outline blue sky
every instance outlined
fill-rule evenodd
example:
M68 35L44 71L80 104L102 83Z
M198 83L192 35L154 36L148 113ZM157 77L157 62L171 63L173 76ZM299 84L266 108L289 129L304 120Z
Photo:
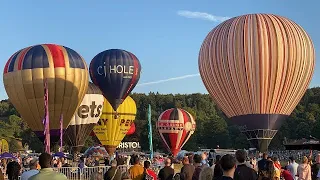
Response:
M270 0L266 1L242 0L226 1L204 0L190 0L134 1L114 1L100 0L90 1L86 0L50 1L42 1L38 0L26 1L1 1L0 6L0 72L2 76L5 63L12 54L18 50L27 46L43 43L54 43L67 46L75 50L85 58L88 64L96 54L106 49L119 48L127 50L135 54L140 60L142 67L142 73L139 83L142 83L133 90L137 92L184 93L207 93L198 74L198 54L200 46L205 37L210 30L221 22L224 17L231 17L251 13L271 13L285 16L301 25L312 38L317 52L320 46L320 26L319 22L320 12L320 1L308 1ZM320 86L320 65L316 62L316 68L311 87ZM1 78L0 83L0 100L7 97ZM172 81L160 81L170 79ZM157 81L157 83L149 83Z

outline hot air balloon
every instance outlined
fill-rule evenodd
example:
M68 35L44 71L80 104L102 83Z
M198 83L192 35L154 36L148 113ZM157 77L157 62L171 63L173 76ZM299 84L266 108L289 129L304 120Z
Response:
M111 49L102 52L95 56L92 60L90 64L90 76L95 85L99 87L102 92L104 96L109 102L113 108L115 112L119 106L126 98L136 85L139 80L140 76L141 67L139 61L135 55L127 51L118 49Z
M69 125L64 134L65 138L64 138L67 142L67 144L71 145L75 153L79 152L83 146L86 139L99 119L102 113L104 101L104 98L99 88L90 82L88 86L87 92L82 101L82 102L76 111L69 124Z
M131 135L135 133L136 127L134 123L132 123L130 128L126 134L127 135Z
M188 112L182 109L178 108L171 108L173 109L164 110L166 111L162 112L158 119L156 126L159 132L161 138L167 149L171 151L174 157L178 154L181 149L189 139L194 132L196 127L196 123L192 115Z
M10 152L9 151L9 145L7 140L3 139L1 139L0 142L0 153Z
M44 126L42 122L44 115L44 82L46 79L48 86L48 101L51 143L59 141L60 127L60 116L63 115L64 119L63 124L63 128L67 127L75 111L81 102L86 92L88 85L88 71L87 66L83 58L76 52L68 47L52 44L40 44L22 49L12 55L7 62L4 69L3 80L6 91L10 100L23 119L42 141L44 140Z
M312 41L305 31L296 23L286 18L280 16L268 14L249 14L230 19L220 24L209 33L202 44L199 55L199 66L201 77L208 91L214 100L232 122L240 126L241 130L245 133L249 141L262 152L267 151L268 146L274 136L284 120L290 115L304 94L311 80L313 74L315 61L315 53Z
M95 134L101 143L103 145L104 145L109 154L112 155L116 149L116 148L121 142L130 128L132 123L134 122L137 110L135 102L130 96L127 96L123 103L119 106L117 112L117 116L115 116L115 113L110 103L105 99L104 103L103 112L101 116L97 125L93 129Z

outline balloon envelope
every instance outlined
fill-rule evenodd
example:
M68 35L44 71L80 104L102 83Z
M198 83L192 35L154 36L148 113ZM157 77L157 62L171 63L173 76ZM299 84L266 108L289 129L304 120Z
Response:
M104 98L99 88L93 84L94 83L89 82L88 90L81 103L71 120L69 125L64 134L65 139L68 144L72 146L74 151L79 152L83 146L86 139L99 119L102 113Z
M178 154L181 149L189 139L194 132L196 127L196 123L192 115L188 112L182 109L178 108L173 108L165 111L159 116L156 126L159 132L161 138L167 149L175 156Z
M130 128L132 123L134 122L137 110L135 102L129 95L118 108L117 113L115 113L110 103L105 99L104 103L103 112L100 118L98 124L94 128L94 132L101 143L103 145L107 148L106 149L110 155L113 154L117 147L121 142Z
M1 153L8 152L9 152L9 145L7 140L3 139L1 139L0 144L1 142L0 148L1 146Z
M63 128L67 127L76 109L82 101L88 86L88 72L86 64L83 58L76 52L68 47L51 44L42 44L25 48L12 55L5 65L3 77L4 85L7 93L10 100L22 117L23 119L43 142L44 136L44 127L42 121L44 117L44 80L47 79L48 89L48 100L51 143L59 141L60 127L60 114L64 116Z
M254 145L262 151L266 151L270 142L285 118L292 112L304 94L311 80L314 71L315 57L314 47L310 38L304 30L299 25L288 19L280 16L268 14L249 14L230 19L220 24L209 33L202 44L199 55L199 67L201 77L208 91L214 100L228 117L236 124L240 126L242 130L247 136L248 140Z
M101 158L109 156L108 155L108 154L106 150L103 146L93 146L89 148L84 152L84 156L87 157L91 156L93 157L97 157Z
M104 96L112 106L114 111L116 111L118 107L134 88L139 80L140 76L141 67L139 61L135 55L127 51L118 49L111 49L102 52L95 56L92 60L90 64L90 76L92 80L100 89L103 93Z

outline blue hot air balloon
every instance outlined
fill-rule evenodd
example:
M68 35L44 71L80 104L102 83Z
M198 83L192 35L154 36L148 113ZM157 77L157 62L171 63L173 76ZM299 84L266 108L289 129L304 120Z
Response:
M124 50L118 49L109 49L98 54L93 58L90 64L90 76L94 84L98 86L103 93L104 97L108 100L115 112L119 106L129 94L133 89L136 85L140 78L141 65L138 59L135 55L130 52Z

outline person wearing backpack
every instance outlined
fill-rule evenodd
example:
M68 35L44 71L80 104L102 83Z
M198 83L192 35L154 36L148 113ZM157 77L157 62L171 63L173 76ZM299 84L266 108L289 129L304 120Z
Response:
M234 180L257 180L258 178L257 173L251 168L246 165L245 162L247 155L245 151L243 150L237 150L235 154L238 164L235 171L234 176Z
M117 162L116 160L112 160L111 163L111 168L106 172L104 176L104 180L121 180L122 178L122 174L120 170L118 170L117 166Z
M144 179L147 180L157 180L157 176L155 172L150 168L151 164L150 161L146 160L148 161L144 161Z

